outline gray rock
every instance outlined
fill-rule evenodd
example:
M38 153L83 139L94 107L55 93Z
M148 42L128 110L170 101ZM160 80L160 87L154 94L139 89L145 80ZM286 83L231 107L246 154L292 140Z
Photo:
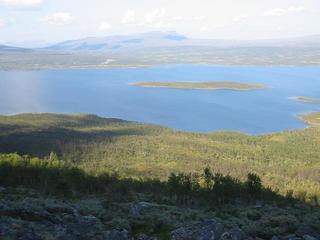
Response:
M146 202L139 202L137 203L131 204L130 210L130 214L135 217L139 217L142 213L143 210L155 206L154 204Z
M83 216L77 212L77 210L64 203L59 203L42 199L25 198L21 200L0 200L0 239L17 239L32 240L43 239L70 240L91 240L104 240L106 231L105 227L102 223L100 219L94 216L90 215ZM121 233L117 234L121 236L125 234ZM127 239L122 237L117 239ZM116 236L113 232L112 234Z
M6 190L6 188L2 187L0 187L0 193L7 191Z
M222 240L242 240L246 239L246 235L245 234L242 230L238 228L234 228L229 231L222 234L221 239Z
M294 234L290 234L286 236L281 239L288 240L298 240L302 238L300 238Z
M60 204L53 203L51 204L47 204L45 207L45 209L49 212L53 214L62 214L64 213L74 215L78 215L76 209L72 208L72 207Z
M157 238L148 236L149 235L143 234L138 234L135 238L135 240L157 240Z
M304 235L303 238L305 240L317 240L317 238L307 235Z
M309 226L305 225L300 225L297 230L296 233L296 235L300 237L304 237L305 235L307 236L314 237L316 239L320 239L320 232L317 231Z
M216 220L210 219L212 220L208 220L189 226L185 227L181 227L171 232L171 236L172 240L215 240L219 239L223 232L223 226L222 224L215 221Z
M127 230L112 230L108 232L107 232L104 237L104 240L130 240L129 234Z

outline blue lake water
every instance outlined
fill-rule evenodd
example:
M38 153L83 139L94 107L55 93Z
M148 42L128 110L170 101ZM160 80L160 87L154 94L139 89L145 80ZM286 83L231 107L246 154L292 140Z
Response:
M84 113L92 113L107 117L113 117L142 122L158 124L182 130L204 132L226 130L232 130L255 134L272 132L306 127L304 123L297 118L300 113L320 111L320 104L311 104L292 101L287 98L298 96L320 98L320 68L314 67L222 67L202 65L171 65L145 68L65 70L31 71L16 71L0 72L0 114L13 114L27 112ZM138 81L233 81L253 83L263 83L271 86L273 88L248 91L212 90L189 90L144 88L127 85Z

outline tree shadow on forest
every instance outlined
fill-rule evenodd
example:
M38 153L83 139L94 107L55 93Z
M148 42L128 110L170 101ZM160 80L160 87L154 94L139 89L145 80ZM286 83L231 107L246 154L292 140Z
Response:
M52 152L61 153L61 144L65 145L65 144L82 141L88 143L93 143L103 141L111 141L115 138L123 136L140 136L145 135L146 132L142 129L129 127L122 127L121 129L107 130L102 129L100 130L80 131L71 129L50 127L46 129L16 132L0 135L0 152L5 153L11 153L15 152L24 155L24 154L42 157L48 156Z
M132 192L150 194L157 199L162 199L164 198L174 200L176 204L204 206L214 206L226 203L241 201L246 203L251 201L256 202L257 200L270 201L275 201L283 204L302 202L290 196L285 197L274 191L271 188L263 186L260 177L255 174L249 173L247 179L243 181L225 174L213 173L207 167L202 174L190 174L180 173L176 174L172 173L169 177L167 181L160 181L159 179L143 177L139 179L129 178L122 178L115 174L104 173L93 175L88 174L83 170L56 159L56 157L47 159L32 158L15 154L0 155L0 156L0 182L2 186L7 186L11 187L22 186L36 189L43 193L56 195L73 197L85 194L102 194L112 199L117 198L128 198Z

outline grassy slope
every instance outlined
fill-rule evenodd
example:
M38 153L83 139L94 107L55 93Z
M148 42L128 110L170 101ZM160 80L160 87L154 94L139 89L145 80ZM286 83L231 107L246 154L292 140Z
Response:
M270 186L284 194L289 190L294 190L296 196L303 196L305 191L310 196L314 194L320 195L320 151L319 147L320 139L320 128L314 127L303 130L256 136L249 136L237 133L220 132L208 134L198 134L176 131L158 126L141 124L114 119L105 119L90 115L53 115L47 114L37 115L28 114L8 117L0 116L0 152L15 152L37 156L48 156L52 150L64 160L72 162L89 172L116 171L123 175L140 177L142 176L166 178L170 172L178 172L202 171L205 166L209 166L214 170L242 179L251 171L256 172L262 177L264 184Z

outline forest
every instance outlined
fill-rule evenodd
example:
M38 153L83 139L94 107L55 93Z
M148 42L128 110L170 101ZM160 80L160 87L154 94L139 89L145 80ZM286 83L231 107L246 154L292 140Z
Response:
M320 190L320 151L319 147L320 137L320 129L316 127L299 130L263 135L252 136L233 132L220 132L205 134L182 132L158 126L125 121L117 119L103 118L93 115L22 114L13 116L0 116L0 152L4 154L16 153L24 157L49 159L53 154L64 163L74 166L89 175L114 174L122 178L143 179L155 178L165 182L172 173L181 173L194 175L201 174L205 168L210 168L215 173L226 175L243 182L247 179L248 174L257 174L265 186L280 195L293 197L308 202L319 204Z

